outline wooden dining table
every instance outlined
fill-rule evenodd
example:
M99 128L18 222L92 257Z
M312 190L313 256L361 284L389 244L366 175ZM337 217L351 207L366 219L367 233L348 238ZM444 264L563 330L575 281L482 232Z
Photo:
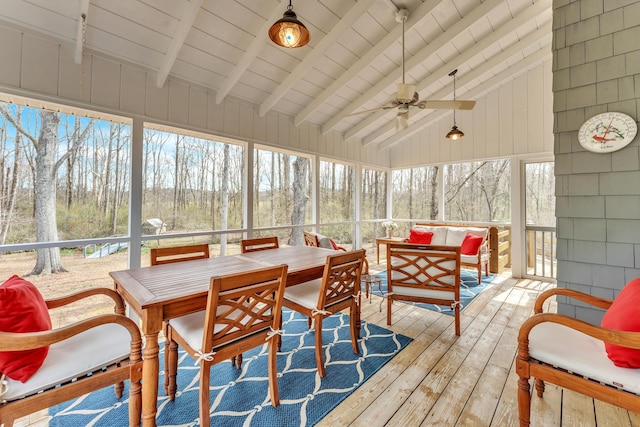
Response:
M310 280L322 277L327 256L336 254L334 250L307 246L290 246L241 254L181 262L110 272L116 290L124 299L131 309L140 316L142 333L145 339L143 355L142 394L142 426L156 426L156 417L159 374L159 333L162 329L163 321L200 310L205 308L211 277L244 272L266 267L284 264L288 264L287 286L292 286Z

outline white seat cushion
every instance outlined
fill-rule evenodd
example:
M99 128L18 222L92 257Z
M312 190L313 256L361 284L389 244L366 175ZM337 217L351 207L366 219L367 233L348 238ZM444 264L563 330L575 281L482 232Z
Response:
M25 383L9 379L9 388L3 399L9 401L28 396L40 391L82 376L119 361L127 359L130 353L130 344L131 336L125 328L116 324L108 324L98 326L61 342L51 345L47 357L38 371Z
M174 330L186 341L188 345L195 349L201 349L203 340L205 317L207 313L204 310L175 318L170 320L169 323ZM243 315L244 312L240 310L236 310L227 317L237 317ZM214 327L214 333L217 333L227 325L216 324ZM228 306L218 306L217 313L228 309ZM246 324L250 317L245 315L245 318L240 321L241 324ZM237 328L233 328L229 332L237 331Z
M322 281L322 278L309 281L294 286L286 287L284 295L284 299L288 300L311 310L317 308Z
M607 355L603 342L566 326L548 322L543 322L532 329L529 335L529 351L531 357L544 362L609 385L615 386L640 395L640 369L621 368L614 365Z

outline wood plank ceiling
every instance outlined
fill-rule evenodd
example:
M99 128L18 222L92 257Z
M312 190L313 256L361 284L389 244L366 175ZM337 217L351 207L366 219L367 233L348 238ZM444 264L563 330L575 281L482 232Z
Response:
M387 149L401 142L403 138L435 122L452 111L411 108L408 129L395 131L396 109L346 117L350 113L384 106L396 93L396 84L402 80L402 25L396 21L396 10L405 7L410 13L405 25L406 82L415 84L421 99L453 99L453 80L448 74L457 68L456 97L460 99L476 99L548 59L551 54L551 0L357 0L293 0L293 10L310 31L311 41L306 47L286 50L270 41L267 32L271 24L283 16L289 1L267 0L4 0L0 12L0 20L52 38L60 43L75 45L78 62L82 51L105 54L143 67L156 74L158 87L164 85L170 75L202 86L216 93L216 102L221 103L227 95L256 103L262 116L272 110L291 116L296 126L306 122L320 126L323 132L333 130L344 133L348 143L377 144L379 149ZM86 31L82 42L82 14L86 17Z

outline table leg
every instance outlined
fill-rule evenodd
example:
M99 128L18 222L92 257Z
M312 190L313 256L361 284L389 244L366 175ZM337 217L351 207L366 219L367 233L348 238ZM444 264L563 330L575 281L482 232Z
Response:
M156 427L157 395L159 372L159 352L158 335L161 329L162 317L153 316L151 313L145 312L142 317L143 321L142 329L145 337L145 345L143 354L142 393L142 425L145 427Z
M380 255L379 257L380 244L377 240L376 243L376 248L377 260L377 264L380 264Z

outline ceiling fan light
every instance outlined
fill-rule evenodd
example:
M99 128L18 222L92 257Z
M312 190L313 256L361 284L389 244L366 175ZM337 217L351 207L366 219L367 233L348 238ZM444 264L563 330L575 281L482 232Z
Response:
M454 125L451 130L447 133L446 138L453 140L461 139L464 135L464 133L458 129L456 125Z
M297 19L297 15L292 11L291 1L282 18L274 23L269 30L269 36L272 41L278 45L287 48L295 48L304 46L310 41L310 34L304 24Z
M397 99L405 103L409 103L413 101L415 94L415 85L402 83L397 83Z

